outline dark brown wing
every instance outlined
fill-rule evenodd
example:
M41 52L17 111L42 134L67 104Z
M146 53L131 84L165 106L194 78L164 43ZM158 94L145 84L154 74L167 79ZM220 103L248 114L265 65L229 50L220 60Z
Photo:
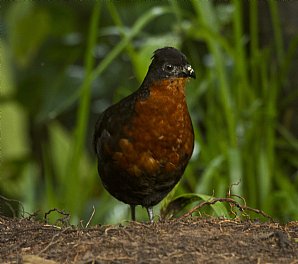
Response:
M119 102L113 105L103 112L99 118L96 124L93 139L93 148L99 159L99 155L103 155L104 148L113 148L114 152L118 146L115 145L121 137L123 133L122 129L124 126L130 119L134 112L135 98L135 94L132 94Z

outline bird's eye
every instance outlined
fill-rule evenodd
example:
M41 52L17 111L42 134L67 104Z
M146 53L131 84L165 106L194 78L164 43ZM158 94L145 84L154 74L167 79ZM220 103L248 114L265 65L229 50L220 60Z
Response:
M165 69L169 72L173 71L174 67L170 64L166 64L165 67Z

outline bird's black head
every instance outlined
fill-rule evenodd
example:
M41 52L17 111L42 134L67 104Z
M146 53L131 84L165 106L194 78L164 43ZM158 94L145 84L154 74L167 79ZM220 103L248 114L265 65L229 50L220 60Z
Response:
M189 64L185 55L176 49L172 47L164 47L155 51L147 74L147 78L154 80L159 80L176 77L177 78L197 78L194 71L190 64Z

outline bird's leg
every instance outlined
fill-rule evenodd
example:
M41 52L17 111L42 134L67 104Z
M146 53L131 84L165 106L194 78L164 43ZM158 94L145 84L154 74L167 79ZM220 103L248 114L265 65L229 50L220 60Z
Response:
M153 207L151 205L150 207L146 207L150 222L151 223L155 222L154 221Z
M131 217L132 221L135 221L135 205L130 205L131 213Z

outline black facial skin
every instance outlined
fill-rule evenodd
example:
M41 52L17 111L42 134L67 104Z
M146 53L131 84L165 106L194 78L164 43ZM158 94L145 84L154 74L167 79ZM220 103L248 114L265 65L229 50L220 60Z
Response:
M164 73L164 75L166 78L171 77L182 77L189 78L187 77L194 78L195 80L196 76L195 73L190 64L182 65L174 65L167 63L165 63L162 68Z

